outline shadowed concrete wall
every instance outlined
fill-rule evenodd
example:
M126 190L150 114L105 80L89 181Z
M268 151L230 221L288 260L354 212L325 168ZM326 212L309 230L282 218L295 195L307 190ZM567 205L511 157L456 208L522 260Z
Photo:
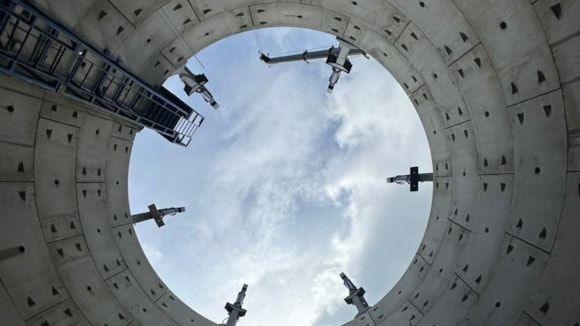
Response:
M37 0L36 5L100 49L109 49L127 68L154 84L160 84L199 50L234 33L272 26L298 26L324 31L349 40L378 60L401 84L416 107L430 144L434 175L433 202L427 230L410 265L394 288L369 310L347 325L579 325L580 313L580 263L576 257L580 246L580 83L580 0L421 0L304 0L300 1L160 0ZM23 246L26 251L0 262L0 319L11 325L73 325L82 324L213 325L174 297L148 264L128 219L127 168L136 127L4 76L0 80L0 178L1 208L0 249Z

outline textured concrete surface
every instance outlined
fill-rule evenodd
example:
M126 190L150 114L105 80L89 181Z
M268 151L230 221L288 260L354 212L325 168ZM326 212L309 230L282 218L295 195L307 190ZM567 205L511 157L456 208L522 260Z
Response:
M252 1L248 0L38 0L34 3L100 49L110 49L130 70L154 84L160 84L197 51L234 33L274 26L299 26L327 32L347 39L369 53L396 77L414 103L431 147L435 186L427 230L409 267L390 293L347 325L573 325L580 323L580 236L580 18L580 0L355 0ZM3 325L215 325L183 304L164 286L147 261L132 230L127 196L127 169L136 127L2 75L0 79L0 250L24 246L24 252L0 261L0 319Z

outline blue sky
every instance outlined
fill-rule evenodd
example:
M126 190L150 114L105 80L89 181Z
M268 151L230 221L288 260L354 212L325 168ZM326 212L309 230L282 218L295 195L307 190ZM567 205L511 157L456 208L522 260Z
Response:
M159 207L186 206L188 212L166 219L166 226L158 229L153 221L136 225L138 237L154 268L171 289L189 305L212 320L221 322L227 315L223 307L226 301L233 301L243 282L249 284L245 305L249 312L238 325L339 325L354 317L355 309L342 301L347 294L338 273L345 271L358 286L366 288L368 302L373 305L392 287L409 264L424 231L430 206L432 189L430 184L422 184L420 193L410 193L407 187L386 184L385 176L408 172L409 166L418 165L422 171L431 171L427 141L415 110L399 85L375 60L362 57L354 59L352 74L343 76L332 95L325 93L330 69L323 61L309 64L297 63L269 67L258 61L258 49L273 54L330 46L336 41L329 35L301 29L275 28L236 35L211 46L197 55L203 67L193 57L187 65L196 73L204 72L210 80L208 86L222 107L216 112L196 96L187 98L178 79L173 76L165 85L207 118L187 149L171 144L147 129L138 134L133 151L130 170L130 201L133 214L144 211L151 202Z

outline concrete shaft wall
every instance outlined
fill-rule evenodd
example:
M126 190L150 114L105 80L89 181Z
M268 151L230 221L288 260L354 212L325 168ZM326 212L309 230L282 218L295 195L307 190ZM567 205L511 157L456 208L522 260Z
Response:
M311 28L343 37L366 51L396 77L414 103L430 143L434 175L433 202L426 233L410 265L394 288L368 311L347 325L578 325L580 317L580 263L576 257L580 246L580 83L580 0L357 0L252 1L248 0L37 0L36 5L100 49L109 49L132 71L154 84L160 84L196 52L227 36L257 28L291 26ZM0 80L0 178L1 208L0 249L23 246L26 252L0 262L0 319L11 325L143 324L150 325L213 325L174 297L148 264L125 214L130 214L127 202L127 168L135 127L5 77Z

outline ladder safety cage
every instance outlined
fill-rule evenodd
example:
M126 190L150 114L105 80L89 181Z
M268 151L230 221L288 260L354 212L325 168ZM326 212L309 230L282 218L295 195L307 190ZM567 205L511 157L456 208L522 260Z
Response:
M205 118L162 86L152 87L111 59L107 50L98 51L62 26L45 15L26 1L18 0L0 0L0 72L17 77L50 91L62 93L73 98L93 105L132 121L141 126L153 129L171 142L184 146L188 146L194 133Z

